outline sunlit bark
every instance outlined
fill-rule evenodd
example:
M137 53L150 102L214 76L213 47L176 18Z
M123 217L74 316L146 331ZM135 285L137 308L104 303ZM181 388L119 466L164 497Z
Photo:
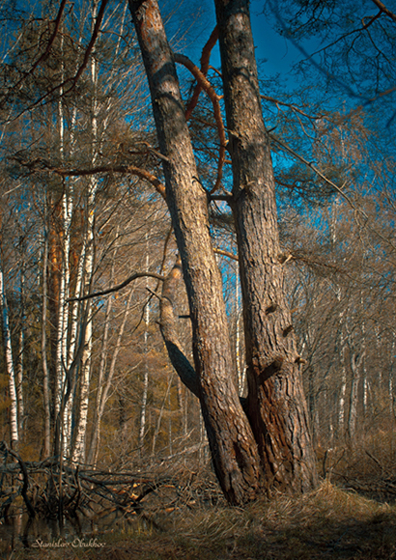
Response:
M238 504L246 502L257 494L260 483L260 467L256 444L240 403L236 388L232 381L233 364L228 325L222 293L222 283L210 238L207 196L199 181L179 88L173 57L169 47L156 0L135 1L130 0L129 4L138 37L149 82L160 150L165 157L164 168L166 183L166 199L171 216L183 267L183 272L189 300L193 332L193 347L195 367L199 382L199 396L215 469L224 493L230 502Z
M263 121L257 73L247 0L215 0L219 35L225 105L229 137L229 148L233 169L233 208L236 224L244 319L248 388L248 414L258 447L265 473L265 485L268 491L275 487L290 493L311 490L317 483L315 460L308 424L308 418L291 315L285 295L283 266L279 241L274 179L269 140Z

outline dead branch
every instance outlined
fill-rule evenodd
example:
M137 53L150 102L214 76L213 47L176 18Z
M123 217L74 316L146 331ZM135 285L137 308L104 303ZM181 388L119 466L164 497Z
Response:
M42 161L34 162L34 164L39 163L45 166L45 168L63 177L90 176L102 173L114 173L131 174L147 181L152 184L160 195L166 200L165 186L163 184L155 175L144 169L131 165L123 165L113 166L105 165L84 169L67 169L51 167Z
M209 68L209 64L210 56L212 50L218 39L218 26L216 25L202 51L201 60L201 71L204 76L206 76ZM200 93L202 91L202 87L198 79L192 96L188 104L185 115L187 122L191 117L192 113L197 104Z
M221 112L220 101L221 97L217 95L217 94L213 87L204 74L189 58L183 55L174 52L174 57L176 62L184 65L192 73L203 90L206 92L212 103L219 136L220 144L217 177L214 187L211 189L210 194L214 193L220 187L223 173L223 166L225 162L225 151L227 142L224 125Z
M77 301L82 301L96 297L103 296L116 292L122 289L135 280L139 278L151 277L162 281L166 280L164 276L153 272L138 272L133 274L125 280L122 283L102 291L92 293L81 297L75 298L71 298L67 300L68 302Z
M2 441L0 444L0 453L6 456L9 454L10 455L17 460L23 477L23 485L20 491L27 508L30 517L35 518L36 512L27 495L27 491L29 486L29 478L27 469L25 464L22 460L20 456L14 451L7 446L6 442Z

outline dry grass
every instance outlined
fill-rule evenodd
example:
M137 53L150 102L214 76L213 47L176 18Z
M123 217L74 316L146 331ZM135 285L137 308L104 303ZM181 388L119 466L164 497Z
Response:
M396 507L366 499L353 492L347 492L326 481L316 491L299 499L278 498L271 501L258 501L243 509L229 507L221 505L209 506L197 505L195 510L185 506L168 513L159 511L151 516L156 525L140 519L118 533L97 538L105 546L98 550L91 548L70 548L59 550L30 550L8 555L8 560L55 558L95 560L102 557L111 560L166 560L175 559L198 560L289 560L342 559L387 560L396 559Z

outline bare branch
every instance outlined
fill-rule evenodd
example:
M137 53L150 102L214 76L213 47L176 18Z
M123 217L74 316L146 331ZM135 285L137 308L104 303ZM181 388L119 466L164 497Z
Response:
M395 22L396 22L396 14L389 10L381 0L372 0L372 1L378 8Z
M62 17L65 7L67 3L67 0L62 0L61 4L59 8L57 16L54 22L55 24L54 30L48 42L47 46L45 50L39 57L28 72L15 84L14 83L13 89L18 88L21 83L29 76L30 76L39 65L48 55L58 33Z
M340 187L333 182L324 175L313 163L308 161L302 156L296 152L286 144L277 138L270 134L269 135L271 140L278 144L282 147L292 155L298 159L310 168L322 179L328 184L334 188L342 197L348 201L352 208L356 209L353 203L345 193L343 189L344 185Z
M160 195L166 200L165 187L163 184L155 175L144 169L131 165L125 165L111 166L105 165L84 169L72 169L54 168L44 164L47 169L64 177L83 176L89 176L102 173L115 173L132 174L146 180L152 184Z
M56 91L65 87L66 85L71 84L69 88L63 91L63 95L69 93L73 88L84 71L88 63L91 54L99 33L101 24L103 20L105 9L109 1L110 0L102 0L95 23L90 41L85 51L83 60L75 75L65 80L52 88L35 102L28 107L24 109L15 117L11 120L16 120L26 112L29 111L40 104Z
M105 290L85 295L85 296L73 298L68 299L67 302L78 301L82 301L96 297L103 296L113 293L122 289L135 280L139 278L151 277L162 281L166 280L164 276L156 273L150 272L138 272L133 274L125 280L122 283Z
M214 188L209 192L211 193L215 192L220 187L223 173L223 167L225 160L225 150L227 142L221 111L220 102L219 104L220 99L213 87L201 70L187 57L184 55L174 53L175 62L182 64L187 67L197 80L197 81L207 94L212 102L216 122L219 135L220 144L217 179Z
M214 252L217 254L225 256L233 260L237 261L239 260L237 255L235 255L232 253L221 249L215 248L214 247Z
M209 68L209 62L211 51L218 39L218 29L217 25L216 25L209 38L202 51L201 60L201 71L205 77L206 76ZM186 110L185 116L187 121L190 119L193 111L197 104L200 93L202 91L202 87L199 81L197 79L197 83L194 89L194 91Z
M345 184L340 187L328 178L311 162L310 162L296 152L286 144L281 141L270 134L269 133L270 138L303 163L311 169L322 179L328 184L334 188L336 192L344 198L352 209L354 210L356 215L361 215L364 219L366 224L370 224L370 219L366 212L362 209L358 207L344 191ZM376 228L369 225L369 227L374 233L394 250L396 250L396 245L389 239L380 233Z
M289 103L283 102L275 98L265 95L261 94L260 97L265 100L275 103L276 106L280 105L288 107L294 111L301 114L302 115L307 118L313 120L322 119L324 115L309 115L294 105Z

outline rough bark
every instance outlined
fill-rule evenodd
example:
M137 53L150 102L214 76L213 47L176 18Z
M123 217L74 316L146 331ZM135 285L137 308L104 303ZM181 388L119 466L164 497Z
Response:
M166 37L157 2L153 0L128 1L138 37L151 91L153 109L161 153L165 156L164 171L166 182L166 198L171 216L183 267L183 271L190 307L193 332L193 351L196 371L200 386L200 399L215 469L224 493L230 503L241 504L253 498L257 494L260 484L260 470L257 449L250 427L244 414L232 378L233 363L227 321L222 293L222 283L210 239L207 200L207 196L199 181L179 88L174 61Z
M171 271L164 281L163 285L160 309L160 328L167 350L169 358L180 379L189 390L198 398L200 398L200 385L199 380L194 368L185 355L178 338L177 328L174 309L175 307L175 299L180 288L180 281L182 277L182 270L181 261L179 258Z
M273 487L289 492L307 491L313 488L317 481L314 457L308 426L308 419L291 316L285 296L283 267L279 242L273 172L268 135L263 120L248 5L248 0L215 0L218 23L225 105L229 138L229 147L233 168L233 208L236 224L245 328L248 390L248 416L257 442L265 473L265 485L268 491Z

